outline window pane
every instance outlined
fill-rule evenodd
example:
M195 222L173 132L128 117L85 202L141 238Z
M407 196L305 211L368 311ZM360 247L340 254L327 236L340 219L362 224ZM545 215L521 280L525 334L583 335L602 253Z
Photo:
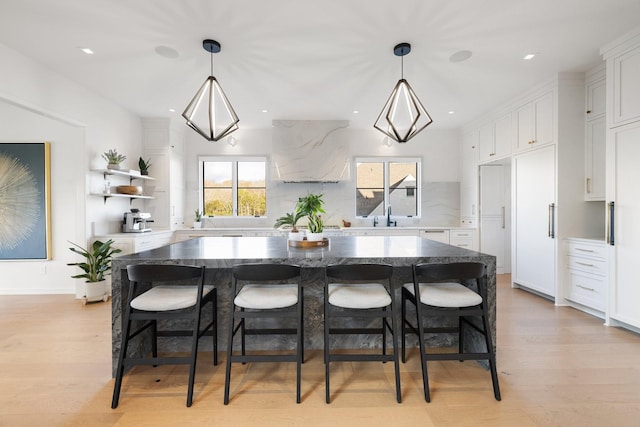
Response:
M417 163L413 162L411 163L389 163L389 180L390 204L392 207L392 214L400 216L417 216L417 198L415 195L415 190L417 187Z
M266 166L265 162L238 162L238 188L265 188L266 174L265 172Z
M204 187L207 188L216 187L221 188L219 187L232 188L232 162L204 162Z
M266 189L238 189L238 216L266 216Z
M379 162L375 163L356 163L356 216L382 215L384 208L384 163Z
M204 214L207 216L232 216L232 189L204 188Z

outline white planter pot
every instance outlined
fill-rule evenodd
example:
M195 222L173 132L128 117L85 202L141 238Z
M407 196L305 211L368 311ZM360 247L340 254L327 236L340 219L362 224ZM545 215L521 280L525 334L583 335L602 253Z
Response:
M306 233L307 241L321 241L323 238L323 232L317 233L312 233L307 231Z
M108 291L108 285L107 280L103 280L98 282L84 282L85 287L84 291L83 304L87 302L103 301L107 301L109 296Z
M193 223L193 227L194 229L198 229L202 228L202 223L201 221L199 222L195 222Z
M296 241L300 241L304 240L305 234L305 232L303 231L299 231L295 232L289 232L288 236L288 240Z

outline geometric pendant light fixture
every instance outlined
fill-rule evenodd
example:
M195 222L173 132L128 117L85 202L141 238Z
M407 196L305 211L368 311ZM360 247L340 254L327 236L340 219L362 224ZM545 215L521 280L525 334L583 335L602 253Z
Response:
M394 47L394 54L401 57L401 78L396 85L376 121L374 127L392 139L400 143L406 142L433 122L430 116L403 75L403 59L411 50L411 45L408 43L400 43Z
M216 78L213 75L213 54L221 51L221 44L214 40L207 39L203 41L203 48L211 54L211 73L195 95L182 114L186 121L187 125L193 129L209 141L217 141L227 136L237 129L239 120L234 110Z

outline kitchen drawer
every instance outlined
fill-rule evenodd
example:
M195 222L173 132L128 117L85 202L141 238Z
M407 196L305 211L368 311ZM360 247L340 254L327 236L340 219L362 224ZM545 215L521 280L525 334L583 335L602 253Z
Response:
M606 261L593 258L589 258L580 256L575 256L569 255L567 258L567 266L568 268L602 276L607 276L607 265Z
M570 269L568 271L568 278L570 282L570 290L568 299L575 302L600 311L605 311L606 305L607 283L605 277L594 276Z
M420 230L420 236L427 239L449 244L450 240L450 230L424 229L426 230Z
M598 258L603 260L607 260L607 248L604 242L593 243L589 242L585 242L574 240L568 240L566 248L568 255L573 256L585 257L594 258Z
M455 238L451 237L450 245L455 246L470 250L474 250L474 243L473 238Z

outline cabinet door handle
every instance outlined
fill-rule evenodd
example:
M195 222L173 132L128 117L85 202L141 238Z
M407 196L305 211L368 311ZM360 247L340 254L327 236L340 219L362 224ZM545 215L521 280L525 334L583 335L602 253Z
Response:
M576 284L577 287L590 291L595 291L595 289L593 288L588 287L578 284Z
M549 237L553 239L555 238L555 203L551 203L550 205L549 203L549 209L548 230L548 237Z
M609 245L614 246L614 216L615 208L614 201L610 201L608 205L608 212L607 212L609 217L607 223L607 238L606 240Z
M576 261L576 264L589 267L594 267L594 264L579 262L580 261Z
M586 178L586 190L587 194L590 194L591 192L591 180L590 178Z
M592 253L596 251L593 250L586 249L580 248L575 248L576 251L587 252Z
M505 208L504 206L501 207L502 213L502 229L505 229L506 225L505 226L506 221Z

